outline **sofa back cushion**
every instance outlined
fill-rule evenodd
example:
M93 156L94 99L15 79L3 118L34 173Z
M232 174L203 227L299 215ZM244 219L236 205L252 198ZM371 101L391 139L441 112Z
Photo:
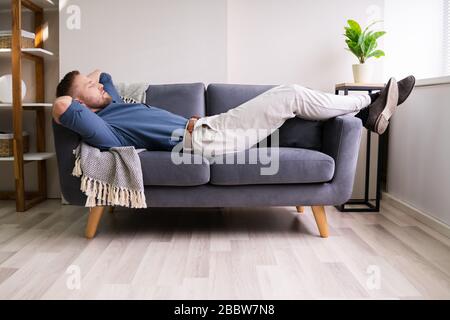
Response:
M277 85L258 85L236 84L225 84L213 83L208 85L206 97L206 115L213 115L225 112L251 99L276 86ZM323 121L311 121L296 117L286 121L279 129L279 143L281 147L286 147L301 148L317 150L321 150L322 132ZM270 136L269 141L268 145L270 145Z
M179 84L167 84L149 85L149 86L146 92L146 103L152 106L160 108L188 118L194 115L203 116L205 115L205 85L202 83L183 83Z

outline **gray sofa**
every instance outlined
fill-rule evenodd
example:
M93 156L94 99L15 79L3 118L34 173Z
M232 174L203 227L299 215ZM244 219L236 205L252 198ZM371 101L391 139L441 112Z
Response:
M170 152L156 151L145 151L140 153L148 207L234 207L257 206L296 206L299 213L304 211L302 206L311 206L322 238L328 236L328 231L324 205L338 205L344 203L350 198L353 186L362 127L361 120L353 116L340 116L326 121L309 121L298 118L287 120L279 132L279 171L273 175L260 175L261 164L229 164L209 163L207 159L198 159L191 164L176 165L171 161ZM147 91L147 104L163 108L186 117L218 114L249 100L269 89L275 85L209 84L206 89L203 83L150 85ZM75 133L58 124L52 120L60 181L61 191L65 199L72 205L85 206L86 197L80 190L80 179L71 175L75 160L72 151L79 143L80 137ZM94 236L104 208L97 207L90 210L86 231L86 237L90 238Z

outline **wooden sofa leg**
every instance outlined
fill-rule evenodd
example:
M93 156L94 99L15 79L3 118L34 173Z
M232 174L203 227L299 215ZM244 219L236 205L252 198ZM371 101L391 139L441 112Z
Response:
M311 206L317 226L321 237L326 238L328 237L328 226L327 222L325 209L324 206Z
M114 213L114 209L115 207L114 206L110 206L109 209L109 213Z
M302 214L303 212L304 214L304 207L302 206L296 206L297 212Z
M90 208L90 210L87 225L85 232L85 235L87 239L92 239L95 235L101 218L105 208L104 206L96 206L98 207L94 207Z

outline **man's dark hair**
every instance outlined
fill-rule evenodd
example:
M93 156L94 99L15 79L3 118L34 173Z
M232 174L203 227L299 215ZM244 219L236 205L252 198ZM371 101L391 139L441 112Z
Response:
M61 81L59 83L56 90L56 97L67 96L71 96L71 90L73 82L76 76L80 74L81 73L77 70L73 70L65 75Z

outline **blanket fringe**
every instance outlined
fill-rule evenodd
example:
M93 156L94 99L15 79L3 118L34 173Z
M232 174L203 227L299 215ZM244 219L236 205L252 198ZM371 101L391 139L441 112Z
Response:
M72 172L73 176L81 177L81 183L80 190L84 192L87 196L85 207L93 207L102 205L121 206L136 208L146 208L147 206L144 192L139 190L134 190L116 186L106 183L105 182L82 175L81 162L79 155L79 147L73 151L76 156L75 165Z
M78 155L78 157L76 157L75 163L72 173L72 175L77 176L79 177L82 173L81 168L81 159Z
M74 166L72 171L72 175L76 177L80 177L82 173L81 170L81 164L80 149L80 145L77 145L79 146L74 149L76 150L73 150L73 154L75 155L75 166Z
M145 199L145 195L143 191L127 189L122 187L118 187L86 176L82 176L81 181L81 189L87 196L86 207L93 207L101 205L123 206L133 208L145 208L147 207Z

